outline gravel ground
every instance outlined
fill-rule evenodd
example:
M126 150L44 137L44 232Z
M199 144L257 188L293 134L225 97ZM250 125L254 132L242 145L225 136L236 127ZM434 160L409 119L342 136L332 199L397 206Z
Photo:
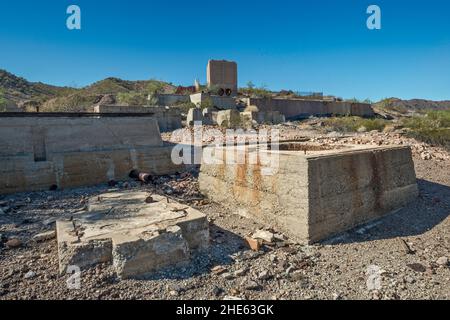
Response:
M201 200L197 188L196 169L191 174L158 178L153 186L143 186L133 182L120 182L118 188L142 190L152 188L182 199L191 199L188 203L208 215L211 225L211 248L207 254L194 257L192 263L183 269L165 270L144 281L118 281L110 265L102 265L83 272L80 291L67 288L67 276L60 276L58 272L56 239L40 242L33 239L36 234L54 230L55 219L76 215L83 211L87 198L111 190L107 185L63 191L16 194L0 198L0 299L223 299L231 297L246 299L450 299L450 270L448 261L450 254L450 155L444 150L403 137L402 132L378 133L373 132L347 136L302 129L295 125L281 126L283 138L309 137L330 144L348 143L361 144L409 144L413 146L414 161L420 190L420 197L408 206L373 223L365 225L313 246L298 245L286 239L264 245L259 252L251 251L246 244L245 237L257 230L264 229L276 233L272 228L236 215L217 204ZM367 283L375 271L378 287L369 289ZM5 243L12 239L19 239L8 244L19 246L11 249Z

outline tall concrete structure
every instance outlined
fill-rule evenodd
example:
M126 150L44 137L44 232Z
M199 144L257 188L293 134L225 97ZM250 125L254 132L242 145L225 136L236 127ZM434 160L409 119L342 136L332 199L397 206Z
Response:
M218 89L219 96L220 95L234 96L237 95L238 88L238 84L237 63L229 61L221 60L209 60L207 68L207 79L208 87L210 88L214 87Z

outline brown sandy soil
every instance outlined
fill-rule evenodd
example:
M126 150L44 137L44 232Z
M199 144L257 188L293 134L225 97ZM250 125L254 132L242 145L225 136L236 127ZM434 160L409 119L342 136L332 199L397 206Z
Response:
M207 214L211 224L211 249L208 254L194 257L192 263L184 269L165 270L144 281L127 280L119 281L109 265L102 265L82 273L81 290L67 289L67 276L58 275L56 239L38 243L32 240L33 235L54 229L54 221L59 218L72 216L82 212L87 198L109 190L107 185L63 191L18 194L0 197L0 235L2 244L0 250L0 299L224 299L227 295L247 299L450 299L450 268L445 259L450 257L450 155L444 150L403 137L400 133L366 133L343 137L336 133L327 134L294 125L284 126L282 136L287 139L312 138L327 144L351 143L390 144L412 144L420 195L416 201L376 222L365 225L313 246L299 245L287 240L264 246L260 252L250 251L243 238L256 230L269 227L236 215L217 204L198 199L196 171L187 176L159 177L153 186L141 186L134 182L121 182L118 187L140 190L154 188L182 199L196 199L187 203ZM368 290L368 266L377 267L381 287L377 290ZM4 242L15 237L21 240L22 246L13 249L7 248ZM216 266L224 266L218 273Z

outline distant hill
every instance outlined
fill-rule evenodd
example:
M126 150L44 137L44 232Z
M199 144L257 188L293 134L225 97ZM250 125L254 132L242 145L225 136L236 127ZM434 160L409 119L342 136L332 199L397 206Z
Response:
M23 78L17 76L4 70L0 70L0 91L8 105L14 104L26 111L35 111L37 106L43 112L68 112L89 111L91 106L101 100L104 95L115 95L121 103L144 103L148 94L155 91L169 93L175 91L175 86L168 83L156 80L131 81L114 78L108 78L97 82L83 88L59 87L40 83L30 82Z
M396 98L388 98L373 104L373 106L376 112L389 114L395 116L406 116L411 115L417 112L428 110L450 110L450 101L434 101L422 99L418 99L404 100Z

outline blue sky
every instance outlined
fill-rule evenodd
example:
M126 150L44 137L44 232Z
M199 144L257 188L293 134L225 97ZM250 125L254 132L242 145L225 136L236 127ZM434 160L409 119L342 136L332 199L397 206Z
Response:
M339 0L218 1L88 0L18 0L0 2L0 67L32 81L42 81L50 84L83 86L110 76L131 80L155 78L186 85L191 85L196 77L206 82L206 65L209 58L235 60L239 65L239 84L244 87L249 80L274 90L285 89L304 91L321 91L343 97L375 100L393 96L403 98L450 99L450 2L445 0L412 1L402 0ZM66 28L66 9L71 4L79 5L82 13L82 30L71 31ZM366 28L366 8L372 4L380 5L382 12L382 29L373 31Z

